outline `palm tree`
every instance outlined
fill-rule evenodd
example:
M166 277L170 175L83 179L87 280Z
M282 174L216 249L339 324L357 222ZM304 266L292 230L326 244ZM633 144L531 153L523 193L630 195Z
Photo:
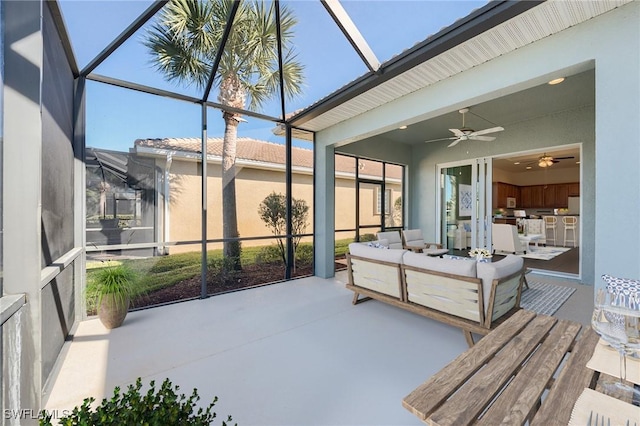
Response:
M267 8L263 1L241 1L213 83L218 89L218 103L240 109L257 110L265 101L278 94L280 89L280 76L275 15L277 2L271 2ZM172 0L163 9L156 24L148 31L144 43L152 54L154 67L162 73L167 80L186 85L194 84L201 89L207 86L214 60L223 35L229 13L234 4L233 0ZM222 156L223 214L223 238L235 238L239 237L237 221L235 189L237 129L243 115L234 112L222 111L225 127ZM291 97L302 92L303 67L296 59L296 54L292 46L293 28L297 21L288 8L280 6L281 38L283 57L283 67L282 71L285 95ZM224 254L232 263L233 269L240 269L240 242L226 242L224 246Z

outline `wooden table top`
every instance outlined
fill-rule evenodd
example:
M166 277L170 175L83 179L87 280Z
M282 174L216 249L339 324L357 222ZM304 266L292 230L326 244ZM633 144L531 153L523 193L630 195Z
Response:
M429 425L504 424L522 424L531 419L531 425L567 425L575 402L586 387L595 388L600 374L586 367L600 337L589 328L580 333L582 324L524 310L520 310L473 346L404 398L402 405ZM546 388L549 392L540 405L540 399Z

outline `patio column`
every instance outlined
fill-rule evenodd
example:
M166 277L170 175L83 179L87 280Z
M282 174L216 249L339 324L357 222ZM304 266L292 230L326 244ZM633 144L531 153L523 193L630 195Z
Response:
M42 97L41 74L43 67L43 38L41 25L42 3L38 1L9 1L3 2L4 60L4 100L3 189L3 295L26 294L27 303L15 314L15 325L3 325L3 365L2 378L4 410L40 409L42 384L41 371L42 346L41 289L41 228L42 224L41 203L42 120L40 101ZM19 424L21 420L15 417L6 424Z
M640 255L637 247L640 236L640 222L637 218L640 211L640 143L638 137L640 133L640 97L640 61L638 55L640 51L640 30L637 25L640 15L640 7L636 4L634 8L627 8L635 17L628 16L630 25L620 25L611 35L612 41L602 48L596 60L596 138L595 161L596 178L595 229L595 287L605 287L600 275L605 274L636 279L640 279Z
M315 160L315 171L314 175L315 185L315 221L314 234L315 240L315 253L314 257L315 275L324 278L334 277L335 271L335 160L333 145L327 146L317 143L314 150Z

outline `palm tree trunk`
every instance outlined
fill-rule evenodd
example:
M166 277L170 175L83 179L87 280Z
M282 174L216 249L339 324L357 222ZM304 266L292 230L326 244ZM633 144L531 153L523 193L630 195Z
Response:
M238 121L234 114L224 112L223 116L225 123L225 131L223 143L222 158L222 194L223 216L223 238L235 238L239 237L237 217L235 182L236 169L237 131ZM226 259L224 264L232 270L241 270L240 256L241 252L241 246L239 241L224 242L223 253Z

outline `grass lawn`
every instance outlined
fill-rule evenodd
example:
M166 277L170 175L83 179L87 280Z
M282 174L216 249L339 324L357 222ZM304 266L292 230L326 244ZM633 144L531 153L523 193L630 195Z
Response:
M127 264L136 272L139 278L136 295L149 293L158 290L169 287L201 274L201 252L189 252L164 256L160 256L141 259L127 259L104 262L87 262L87 282L91 281L99 269L115 264ZM276 246L266 246L243 247L241 258L242 265L250 265L256 263L256 261L281 262L277 255ZM351 239L336 240L335 251L336 257L343 257L348 250L348 244L354 240ZM208 251L207 258L210 265L219 265L223 258L222 249ZM298 249L298 253L305 253L308 257L312 247L310 243L301 243Z

